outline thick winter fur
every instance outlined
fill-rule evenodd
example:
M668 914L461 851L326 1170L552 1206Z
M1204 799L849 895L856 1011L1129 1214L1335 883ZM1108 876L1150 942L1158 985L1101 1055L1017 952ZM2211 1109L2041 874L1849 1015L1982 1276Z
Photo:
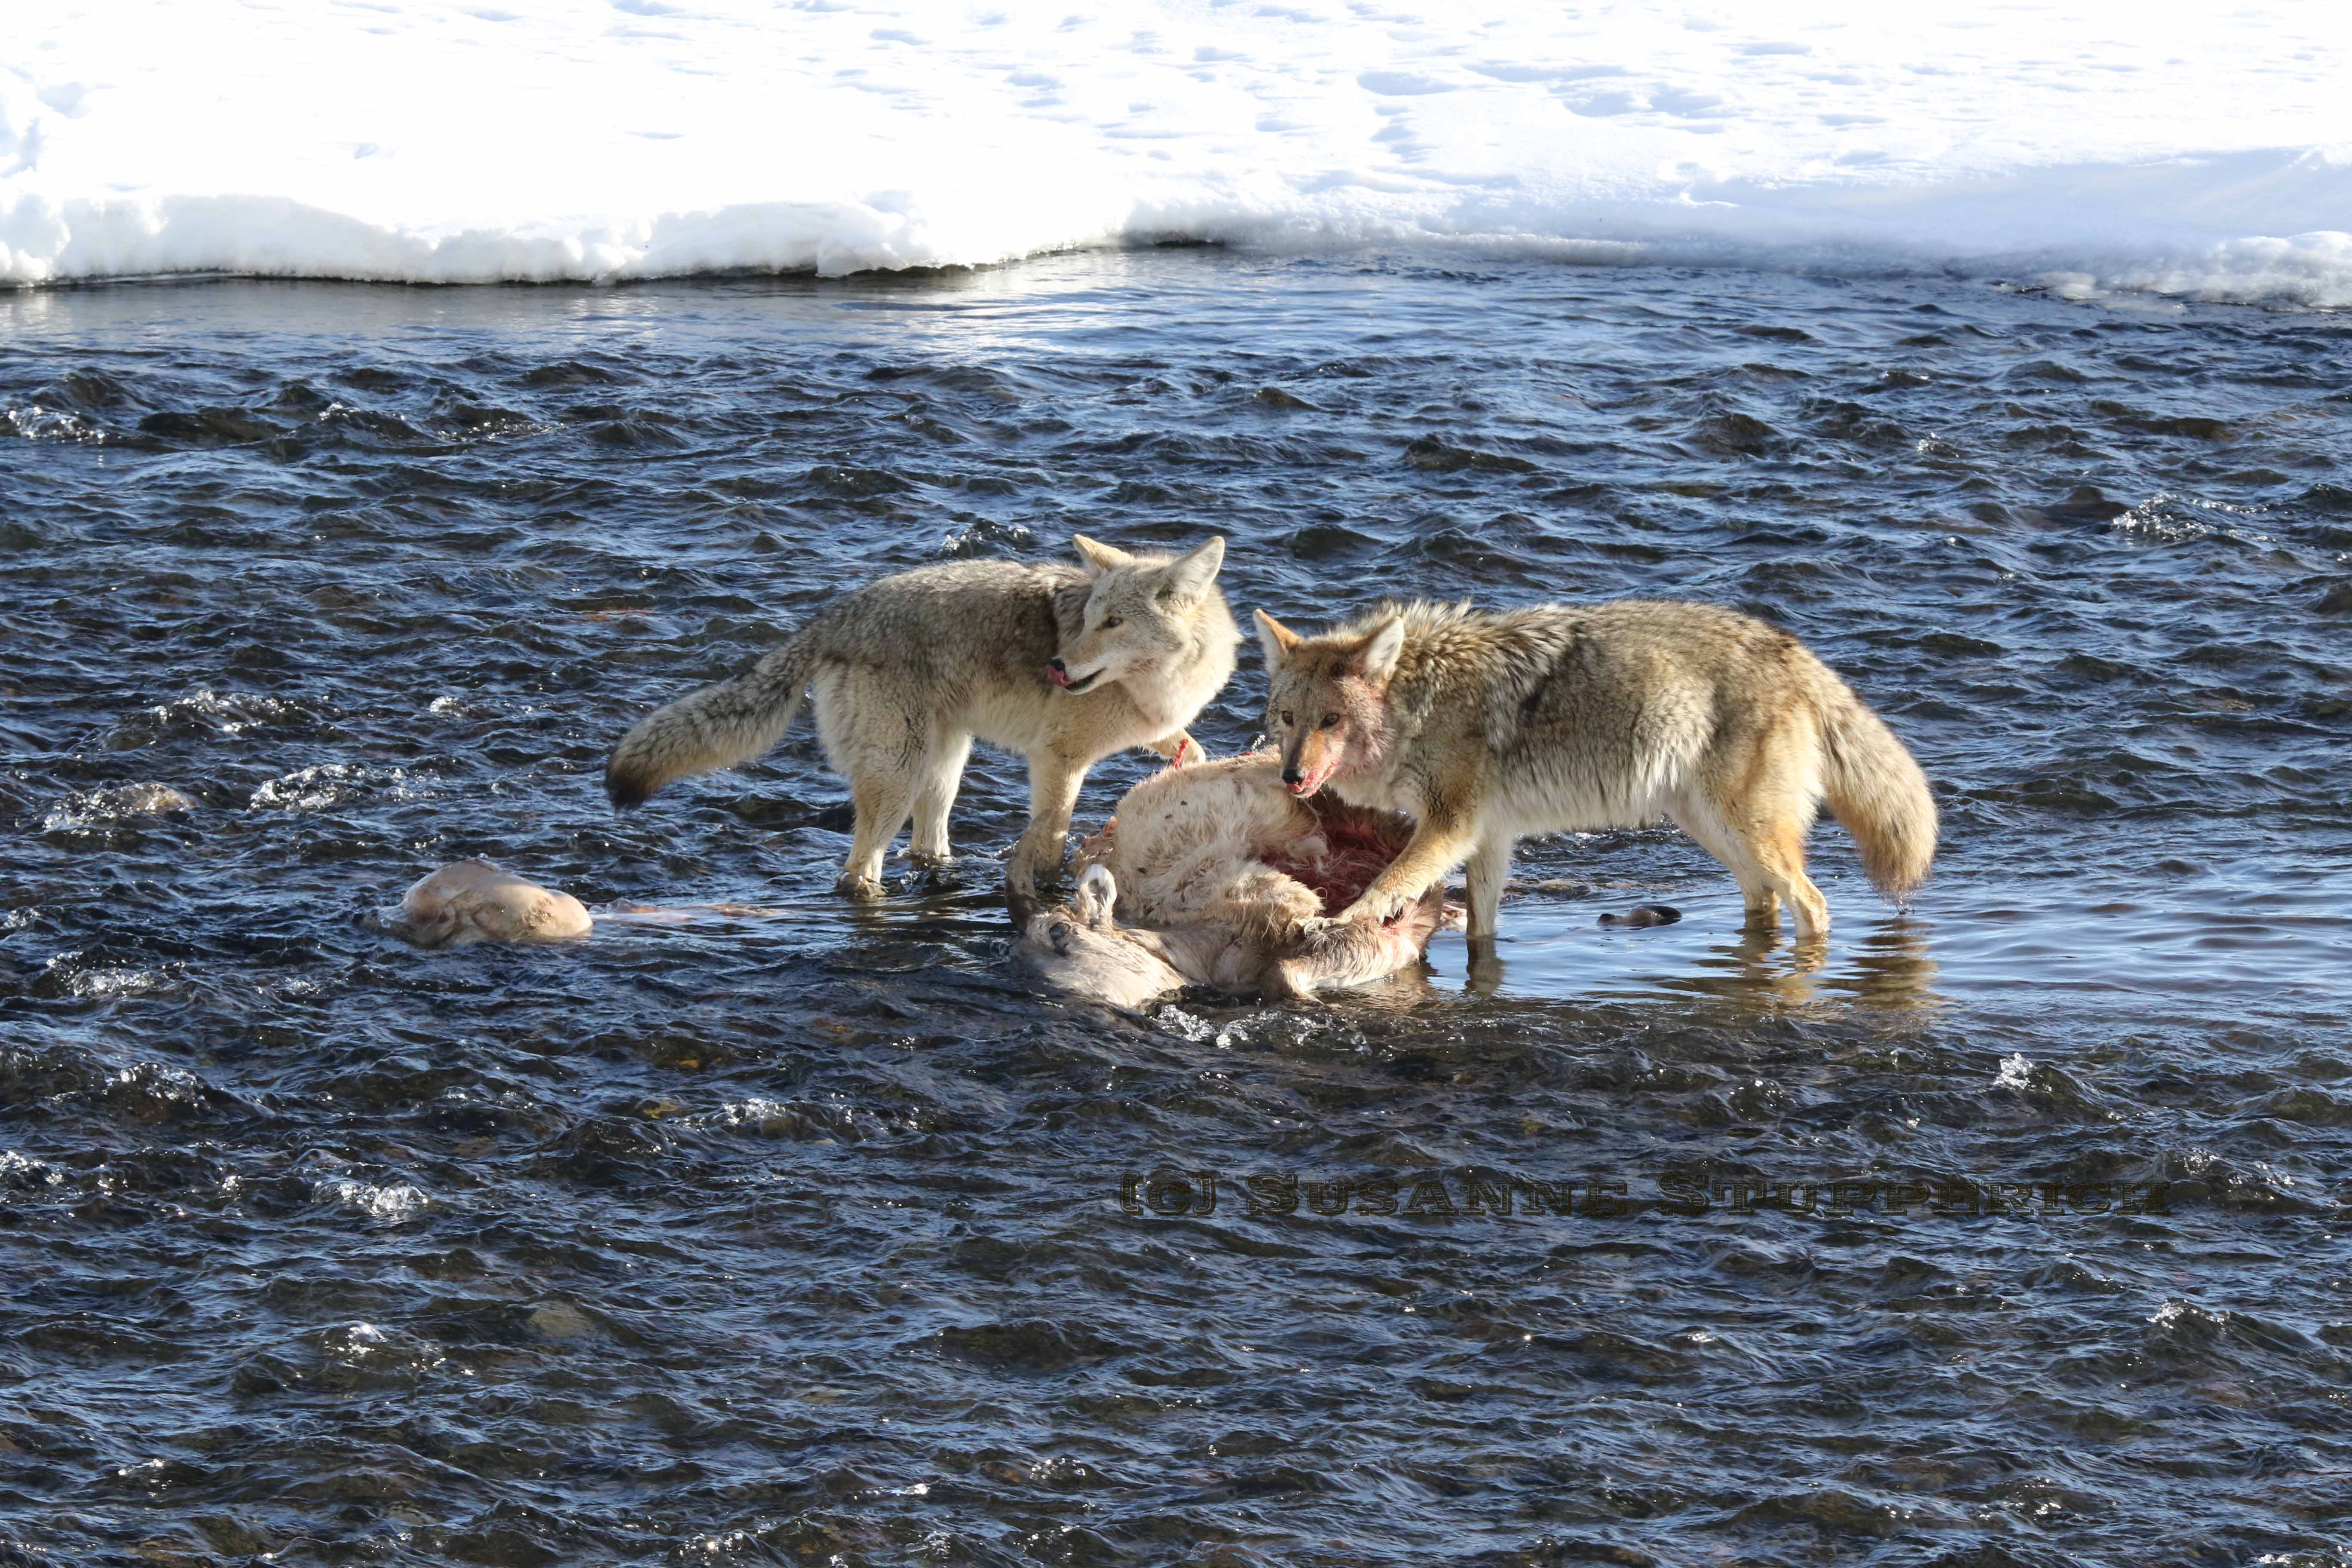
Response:
M1900 900L1926 877L1937 843L1937 813L1924 775L1906 748L1841 679L1788 634L1733 611L1687 602L1626 601L1492 613L1424 603L1386 607L1318 637L1300 637L1259 611L1258 627L1272 677L1267 729L1281 751L1286 785L1303 799L1327 787L1347 801L1410 813L1417 824L1412 842L1346 913L1351 921L1385 921L1465 861L1473 950L1491 948L1513 843L1528 833L1638 826L1666 814L1726 865L1741 884L1750 925L1769 930L1784 900L1805 942L1822 941L1830 924L1824 900L1804 871L1804 843L1822 800L1856 839L1864 868L1883 895Z
M1079 869L1100 864L1118 878L1119 912L1148 926L1165 927L1201 921L1229 923L1246 939L1273 949L1289 946L1327 914L1325 892L1353 870L1349 899L1404 847L1411 825L1392 813L1368 811L1328 797L1309 802L1289 794L1279 782L1280 758L1264 752L1161 772L1137 784L1120 799L1111 824L1080 846Z
M1198 752L1184 728L1232 675L1240 635L1215 581L1224 546L1215 537L1180 558L1132 554L1076 537L1081 567L971 561L921 568L871 583L828 606L744 674L691 693L641 720L620 742L606 767L606 788L616 806L633 807L670 780L753 759L780 740L811 689L826 755L851 786L856 825L839 887L859 897L878 894L884 853L912 813L911 857L921 864L949 859L948 816L974 738L1024 754L1030 764L1029 828L1008 859L1008 884L1024 892L1060 866L1071 813L1087 769L1107 754L1141 745L1172 759Z
M1120 905L1129 919L1158 927L1212 920L1229 923L1270 944L1289 942L1324 909L1313 890L1268 862L1278 855L1319 858L1327 847L1315 810L1284 792L1276 781L1278 760L1260 754L1166 771L1137 784L1120 800L1111 825L1079 847L1080 869L1101 864L1117 878Z
M1136 785L1120 800L1113 822L1082 847L1078 891L1072 902L1051 910L1014 898L1018 961L1058 989L1131 1007L1185 984L1282 998L1368 984L1416 963L1445 915L1442 888L1433 887L1390 924L1337 922L1322 918L1328 895L1345 904L1409 841L1411 826L1396 815L1292 798L1280 786L1278 757L1257 754L1166 771Z

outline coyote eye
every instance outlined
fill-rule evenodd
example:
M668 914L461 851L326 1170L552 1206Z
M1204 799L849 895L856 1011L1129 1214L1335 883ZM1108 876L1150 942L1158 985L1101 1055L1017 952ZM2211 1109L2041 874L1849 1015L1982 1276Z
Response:
M1341 715L1335 712L1324 714L1320 721L1320 728L1326 730L1336 727L1340 721Z
M1286 710L1280 714L1280 721L1286 727L1291 727L1295 722L1294 716L1291 711Z
M1099 624L1099 629L1105 630L1115 629L1122 624L1122 617L1116 616L1108 616Z

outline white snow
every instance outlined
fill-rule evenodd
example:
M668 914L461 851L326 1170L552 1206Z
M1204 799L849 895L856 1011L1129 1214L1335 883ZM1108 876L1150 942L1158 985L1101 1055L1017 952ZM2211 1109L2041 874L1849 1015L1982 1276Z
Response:
M2352 306L2351 8L2336 0L2263 0L2229 11L2135 4L1712 4L1357 0L957 6L825 0L28 0L0 14L0 283L194 270L400 280L616 279L740 268L824 271L994 262L1057 248L1183 237L1286 251L1357 249L1852 269L1934 267L2037 282L2076 297L2130 288L2224 300Z

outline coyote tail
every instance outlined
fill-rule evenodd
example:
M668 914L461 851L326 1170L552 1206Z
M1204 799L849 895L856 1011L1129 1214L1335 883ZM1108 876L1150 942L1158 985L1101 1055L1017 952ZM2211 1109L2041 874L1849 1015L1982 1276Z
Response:
M625 733L605 767L605 788L614 806L625 809L640 805L663 785L677 778L733 765L761 755L780 740L795 717L815 662L811 643L803 631L771 651L742 675L699 689L645 717Z
M1898 904L1927 878L1937 842L1937 812L1923 771L1885 723L1849 690L1842 689L1824 705L1822 737L1824 795L1832 811L1855 840L1864 869L1880 894Z

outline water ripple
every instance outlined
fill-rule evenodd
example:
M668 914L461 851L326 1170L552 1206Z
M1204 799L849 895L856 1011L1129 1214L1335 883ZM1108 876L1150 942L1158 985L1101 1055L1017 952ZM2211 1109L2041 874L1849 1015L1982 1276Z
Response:
M14 1562L1430 1563L1925 1562L2341 1562L2352 1088L2346 324L2335 316L2188 307L2168 317L1966 284L1505 266L1479 272L1191 253L1075 257L937 278L432 291L280 284L131 286L7 297L0 389L0 1557ZM1891 718L1935 779L1948 836L1935 879L1907 912L1878 906L1834 830L1813 842L1838 931L1825 960L1743 931L1730 879L1664 826L1533 840L1515 864L1499 980L1471 981L1459 937L1389 990L1300 1011L1187 996L1137 1016L1034 997L1008 972L997 883L1026 791L1018 759L974 757L944 877L898 865L877 907L829 897L848 820L813 733L615 819L596 776L611 740L645 708L752 659L847 582L933 560L1053 554L1075 529L1135 546L1181 543L1223 531L1234 602L1311 625L1382 595L1711 598L1797 630ZM578 949L408 951L373 916L425 868L485 855L593 903L725 901L782 914L611 927ZM1192 728L1219 750L1245 744L1261 717L1254 663ZM1655 899L1686 918L1635 931L1594 918ZM1094 817L1145 764L1116 758L1088 784Z

